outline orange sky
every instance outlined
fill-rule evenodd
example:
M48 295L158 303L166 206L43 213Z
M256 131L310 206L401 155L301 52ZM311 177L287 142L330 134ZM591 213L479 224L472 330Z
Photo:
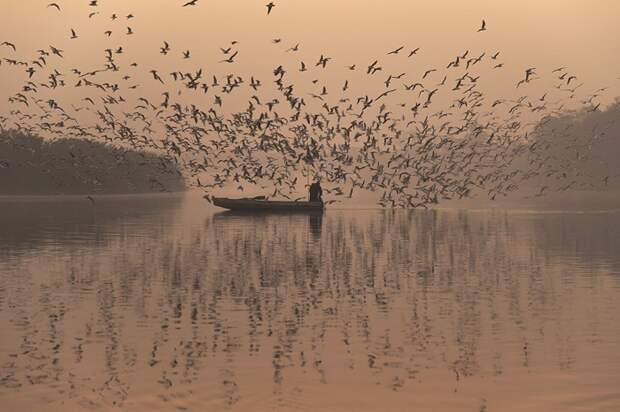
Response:
M66 51L64 60L55 59L49 68L90 70L100 68L104 59L104 49L123 46L124 52L119 61L140 63L140 69L132 74L132 80L144 86L153 85L145 74L153 67L164 73L175 70L191 70L202 66L208 74L268 75L280 63L295 73L302 59L312 70L321 53L330 57L329 70L307 73L308 80L316 78L339 85L349 74L343 66L355 63L364 68L376 58L385 68L384 74L406 72L412 80L429 68L444 69L447 62L468 49L472 55L500 53L498 60L505 64L504 68L486 73L488 89L505 97L514 94L514 86L527 67L537 67L542 79L535 88L551 88L553 82L545 78L555 67L564 66L592 91L600 87L611 87L601 99L605 104L614 99L620 90L620 30L616 20L620 13L620 2L613 0L587 1L545 0L496 1L486 0L425 2L349 0L278 1L271 15L266 15L265 1L231 0L199 0L195 7L181 7L183 0L99 0L98 8L88 7L88 0L58 0L61 11L46 6L50 1L5 0L0 18L0 41L12 41L18 48L16 54L6 47L0 48L0 57L35 59L35 50L53 45ZM26 76L22 71L3 64L0 68L0 114L8 110L6 97L19 90ZM218 62L224 57L219 47L225 47L233 40L238 41L239 54L234 65ZM352 87L361 93L371 86L363 79L352 76ZM158 52L165 39L172 45L171 54L164 57ZM406 46L399 56L386 56L387 52L402 45ZM403 54L416 47L422 48L417 55L408 60ZM481 33L476 32L483 18L487 21L488 31ZM182 60L181 52L188 49L193 53L191 60ZM299 42L301 50L295 54L284 51ZM73 40L69 38L72 27L80 37ZM125 34L127 25L136 33L130 37ZM80 99L82 90L68 91ZM128 22L123 16L133 13L136 17ZM281 37L282 43L275 45L270 41ZM90 11L99 11L98 15L88 18ZM114 21L109 18L114 12L120 17ZM102 33L107 30L114 32L109 38ZM383 80L377 79L379 89Z

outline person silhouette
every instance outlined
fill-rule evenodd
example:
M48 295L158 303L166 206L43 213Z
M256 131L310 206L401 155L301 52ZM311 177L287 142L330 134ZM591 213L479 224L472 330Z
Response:
M309 201L312 202L322 202L322 189L320 183L320 177L315 178L315 182L310 185L309 190Z

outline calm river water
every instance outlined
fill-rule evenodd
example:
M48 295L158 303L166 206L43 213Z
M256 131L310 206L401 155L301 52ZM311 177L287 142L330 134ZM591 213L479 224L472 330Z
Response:
M78 410L175 411L613 411L620 411L620 212L548 213L508 210L467 211L451 210L423 211L331 210L319 215L240 215L219 212L192 197L162 196L98 197L94 206L82 197L0 201L0 411L69 411Z

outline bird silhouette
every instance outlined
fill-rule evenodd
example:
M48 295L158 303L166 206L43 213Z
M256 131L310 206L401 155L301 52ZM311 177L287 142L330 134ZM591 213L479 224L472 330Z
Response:
M125 13L118 9L98 27L108 38L95 67L78 63L74 47L87 39L86 28L78 27L81 41L58 44L68 51L53 46L21 56L14 44L6 41L0 44L13 53L0 59L0 70L15 65L19 88L9 96L10 113L0 118L0 128L13 120L21 129L54 137L66 135L99 140L108 144L161 152L177 161L189 178L201 179L196 186L205 191L229 186L247 192L252 187L274 185L274 196L295 198L295 174L322 171L330 197L352 197L354 190L377 191L383 207L429 207L445 199L468 197L478 193L497 199L534 180L548 178L535 193L541 196L555 190L578 188L584 176L562 175L558 170L570 170L571 161L581 162L591 155L585 148L598 142L591 136L576 137L561 144L539 133L545 124L552 124L565 107L581 104L584 115L601 116L601 89L587 95L576 76L560 66L550 75L531 66L517 82L519 96L501 96L500 92L490 91L488 80L519 69L499 60L500 50L488 55L468 47L420 74L416 69L392 71L401 54L410 58L421 50L403 45L387 52L385 68L380 64L380 56L370 57L365 73L353 73L360 62L341 63L337 55L330 56L324 51L318 59L292 40L293 47L269 46L274 60L263 59L275 69L265 75L237 65L219 65L206 77L207 67L185 47L177 54L168 42L158 38L160 58L144 66L130 44L114 44L113 32ZM245 46L234 41L216 51L220 63L235 63ZM527 84L543 77L553 82L548 91L540 80L535 96L529 95ZM60 95L59 90L70 90L80 97L74 101ZM131 43L145 35L128 27L126 35L135 35ZM561 157L552 151L561 146L571 153ZM65 27L71 39L79 38L76 29ZM152 181L154 190L166 190L161 181ZM198 0L178 3L185 7L196 6ZM567 132L555 127L553 134L559 136ZM592 179L599 186L612 180ZM276 4L266 4L268 16ZM484 19L478 31L488 30ZM272 44L282 44L282 38L273 38ZM505 66L512 70L490 72ZM87 15L92 18L99 12L93 11ZM92 0L89 7L100 7ZM155 102L152 96L164 96Z

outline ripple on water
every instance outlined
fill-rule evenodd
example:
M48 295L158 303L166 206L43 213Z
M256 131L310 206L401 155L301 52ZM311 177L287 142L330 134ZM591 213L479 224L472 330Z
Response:
M526 214L493 212L417 211L329 211L320 215L241 215L213 212L190 200L140 201L127 199L102 201L96 216L88 208L25 204L7 214L12 222L0 237L0 326L0 401L12 410L54 409L107 410L117 407L129 410L405 410L410 408L446 410L613 410L619 407L620 362L617 305L620 292L619 214ZM45 218L33 218L43 207Z

